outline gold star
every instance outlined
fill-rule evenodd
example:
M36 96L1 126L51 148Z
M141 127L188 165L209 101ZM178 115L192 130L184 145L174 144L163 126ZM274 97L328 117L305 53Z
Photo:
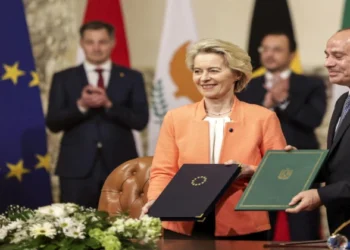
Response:
M32 80L31 81L29 84L29 87L34 87L39 85L40 84L39 77L38 73L34 71L31 71Z
M37 158L39 162L37 163L35 167L36 169L45 168L48 173L50 169L50 163L51 159L49 154L44 155L44 156L37 154L36 157Z
M17 62L12 66L11 66L4 64L5 73L2 77L2 81L3 80L11 79L14 85L16 85L18 81L18 77L25 75L25 72L19 69L18 68L19 62Z
M30 172L31 171L25 168L24 168L23 164L23 160L20 160L17 164L13 164L7 163L7 167L11 170L10 171L6 176L6 178L16 177L21 183L22 179L22 175L26 174Z

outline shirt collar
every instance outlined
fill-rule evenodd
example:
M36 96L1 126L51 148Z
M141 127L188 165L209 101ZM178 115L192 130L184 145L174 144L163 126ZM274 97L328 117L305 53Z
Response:
M98 68L101 69L103 69L105 71L111 71L112 65L112 64L111 60L108 60L102 64L98 65L93 64L85 60L83 64L86 71L88 72L93 71Z
M280 73L280 77L283 79L285 79L289 78L290 74L291 74L291 70L289 69L287 69L285 70ZM267 71L265 75L266 80L272 80L273 78L273 74L271 72Z

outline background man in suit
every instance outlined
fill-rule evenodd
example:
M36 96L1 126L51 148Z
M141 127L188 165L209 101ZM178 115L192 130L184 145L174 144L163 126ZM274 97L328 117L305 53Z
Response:
M265 106L267 108L275 111L280 121L287 143L301 149L316 149L320 147L315 134L315 130L321 123L325 113L326 107L326 92L325 85L321 80L293 73L289 67L290 64L295 55L296 43L291 37L284 33L271 33L264 36L259 49L261 62L267 71L265 75L252 79L245 90L238 94L238 98L246 102ZM291 240L310 240L319 239L320 212L317 210L310 212L305 212L297 215L289 214L288 219ZM271 239L273 237L274 231L273 231L277 213L271 211L270 216L272 227Z
M131 129L142 130L148 123L148 106L143 78L139 72L113 64L110 57L115 44L113 27L106 23L95 21L84 24L80 30L80 44L84 51L86 59L82 65L64 70L54 75L50 92L48 112L46 122L50 130L54 132L64 131L61 144L56 173L60 178L61 202L71 202L90 207L97 207L101 188L108 174L118 165L130 159L137 157L137 152Z
M306 191L300 193L293 198L290 205L299 204L294 208L285 210L291 213L297 213L301 211L310 211L324 204L327 209L327 216L330 233L332 233L343 223L350 219L350 154L349 150L350 146L350 116L349 112L350 106L350 97L347 91L337 101L333 112L328 131L327 145L329 152L325 164L322 169L319 176L326 182L326 186L318 189L313 189ZM329 73L329 79L331 83L350 87L350 29L345 29L336 33L328 40L325 52L326 56L325 65ZM348 225L340 232L350 238L350 228Z

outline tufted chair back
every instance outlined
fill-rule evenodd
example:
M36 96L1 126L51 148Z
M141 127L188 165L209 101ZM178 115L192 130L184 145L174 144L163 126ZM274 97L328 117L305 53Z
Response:
M130 160L118 166L107 178L102 189L99 204L98 210L106 211L112 216L121 213L126 212L133 218L138 218L141 212L141 209L147 201L147 193L149 182L149 172L152 162L153 157L149 156L150 157L141 157Z

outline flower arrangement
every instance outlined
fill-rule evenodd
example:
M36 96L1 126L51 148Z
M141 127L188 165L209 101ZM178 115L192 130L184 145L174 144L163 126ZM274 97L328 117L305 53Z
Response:
M109 218L107 213L69 203L58 203L36 209L35 210L17 206L10 206L6 212L0 216L0 250L24 249L63 250L73 250L104 249L108 250L133 249L151 249L155 247L157 241L161 235L161 223L159 219L153 218L146 215L140 219L133 219L124 214Z

